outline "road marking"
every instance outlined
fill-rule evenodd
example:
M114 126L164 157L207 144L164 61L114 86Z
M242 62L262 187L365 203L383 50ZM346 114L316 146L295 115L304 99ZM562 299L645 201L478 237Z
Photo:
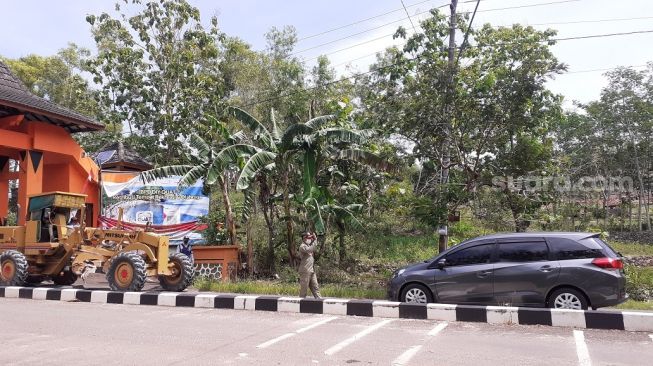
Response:
M437 326L430 331L429 330L428 336L435 336L447 327L448 323L444 322L437 325Z
M574 330L573 332L576 345L576 349L579 362L579 366L591 366L591 362L588 349L585 341L584 332L579 330Z
M336 353L358 340L386 325L393 321L393 319L387 319L373 325L369 327L349 338L344 340L328 349L324 353L327 355L332 355Z
M322 320L318 322L295 331L295 333L302 333L319 326L325 324L338 318L339 317L331 317Z
M393 366L402 366L407 364L421 349L424 345L414 345L407 350L394 360L392 363ZM431 337L436 335L447 327L448 323L442 322L435 327L427 333L427 336Z
M284 334L278 337L272 339L256 346L256 348L263 349L261 348L266 348L270 346L286 339L307 331L314 328L327 323L338 318L336 317L330 317L305 327L297 330L293 332Z
M653 334L649 334L649 338L650 336L652 343L653 341Z
M287 333L272 339L256 346L256 348L263 349L261 348L266 348L274 344L291 337L297 334L295 333Z
M392 362L392 366L401 366L405 365L420 351L423 346L421 345L417 345L411 347L403 353Z

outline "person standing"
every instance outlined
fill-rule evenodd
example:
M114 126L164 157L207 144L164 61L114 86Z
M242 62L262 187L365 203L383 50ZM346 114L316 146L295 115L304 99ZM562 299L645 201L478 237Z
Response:
M301 259L299 267L300 283L300 297L305 298L309 287L314 297L317 299L321 298L319 290L319 286L314 268L314 254L317 245L316 234L309 232L304 232L302 235L302 242L299 249L300 259Z

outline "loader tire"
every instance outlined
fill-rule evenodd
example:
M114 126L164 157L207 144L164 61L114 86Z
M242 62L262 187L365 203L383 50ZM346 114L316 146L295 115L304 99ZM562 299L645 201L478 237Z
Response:
M159 276L159 281L162 288L168 291L173 291L180 292L186 289L191 283L193 278L194 270L192 262L189 257L181 253L172 253L169 257L169 263L173 265L172 270L174 274L171 276Z
M64 271L60 273L61 274L51 276L52 281L57 285L63 286L67 286L71 285L76 282L76 281L78 277L74 272L70 271Z
M111 289L115 291L141 291L145 283L146 277L146 265L144 260L140 255L135 252L121 252L114 257L108 270L106 277Z
M23 286L26 282L28 274L28 263L25 256L20 252L13 250L9 250L0 254L0 285L5 286Z

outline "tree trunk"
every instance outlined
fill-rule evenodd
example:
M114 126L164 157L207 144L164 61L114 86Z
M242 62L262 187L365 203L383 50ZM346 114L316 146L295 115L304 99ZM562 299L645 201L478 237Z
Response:
M296 252L294 242L294 227L292 219L291 210L291 205L289 195L289 175L288 168L285 168L283 175L283 199L285 219L286 223L286 227L287 247L289 258L289 263L294 266L298 265Z
M227 177L223 174L220 178L220 183L223 197L223 201L225 209L225 216L226 226L229 234L231 245L238 245L236 233L235 222L233 217L233 213L231 204L230 199L228 193L228 182Z
M344 265L346 258L347 255L345 238L346 230L344 223L340 222L337 222L338 229L339 233L339 263L341 267Z
M274 223L274 213L275 209L274 204L270 202L270 190L266 175L262 174L259 178L260 191L259 198L268 231L268 242L266 258L266 264L270 274L275 273L275 251L274 240L275 236Z
M644 186L641 168L640 167L639 159L637 151L637 146L635 142L634 136L631 130L629 129L630 140L633 150L635 166L637 170L637 174L639 186L638 215L638 231L642 231L642 208L644 192ZM646 212L646 218L649 222L647 225L646 230L650 230L649 226L650 222L649 214L650 213Z
M632 229L632 199L630 195L630 193L628 193L628 231L631 231Z
M252 226L252 220L253 219L249 218L246 223L246 229L247 251L247 259L248 273L251 278L254 272L253 263L253 240L251 232Z

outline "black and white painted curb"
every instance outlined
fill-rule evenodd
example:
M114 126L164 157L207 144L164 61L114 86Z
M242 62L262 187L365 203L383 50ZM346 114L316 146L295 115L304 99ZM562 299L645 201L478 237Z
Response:
M176 307L186 307L302 313L344 315L355 316L473 322L497 324L542 325L548 326L622 330L653 332L653 312L624 312L592 311L486 306L451 305L447 304L414 304L386 301L364 300L353 300L333 298L319 299L288 297L203 293L145 292L122 292L95 290L25 287L0 287L0 297L42 300L73 301L108 304L154 305Z

